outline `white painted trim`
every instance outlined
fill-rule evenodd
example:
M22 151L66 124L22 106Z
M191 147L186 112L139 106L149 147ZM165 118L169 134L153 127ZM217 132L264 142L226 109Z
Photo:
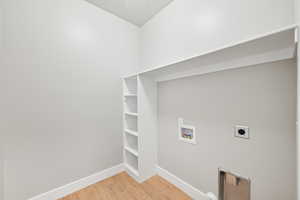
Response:
M27 200L56 200L63 197L73 193L84 188L88 186L96 183L100 181L113 176L124 171L124 164L119 164L119 165L106 169L100 172L96 173L92 175L78 180L68 184L52 190L48 192L41 194Z
M187 183L173 174L162 168L158 166L157 167L157 171L158 175L165 179L183 191L195 200L209 200L210 198L203 192L197 189L191 185Z

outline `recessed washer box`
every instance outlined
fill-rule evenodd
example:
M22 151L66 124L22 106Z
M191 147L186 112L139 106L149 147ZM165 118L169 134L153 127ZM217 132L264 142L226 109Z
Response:
M249 136L249 128L248 126L236 125L235 128L235 137L244 138L242 139L247 139L251 138Z

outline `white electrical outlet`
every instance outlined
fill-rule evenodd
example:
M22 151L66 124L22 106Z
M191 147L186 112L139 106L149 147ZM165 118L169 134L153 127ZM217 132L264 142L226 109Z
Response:
M243 138L244 139L248 139L250 138L249 131L249 127L247 126L236 125L235 128L235 137Z

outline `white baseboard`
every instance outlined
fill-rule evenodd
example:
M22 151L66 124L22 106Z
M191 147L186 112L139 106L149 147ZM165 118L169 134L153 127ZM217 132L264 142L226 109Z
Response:
M195 200L209 200L210 198L203 192L197 189L191 185L187 183L171 173L164 169L158 166L157 167L157 171L158 175L165 179L183 191Z
M73 193L84 188L88 186L96 183L100 181L115 175L123 171L124 171L124 166L125 165L122 164L115 166L92 175L73 182L61 187L55 189L45 193L39 195L29 199L27 200L56 200L63 197Z

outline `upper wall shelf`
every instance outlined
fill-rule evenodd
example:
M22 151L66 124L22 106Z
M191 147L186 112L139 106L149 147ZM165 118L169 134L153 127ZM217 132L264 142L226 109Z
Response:
M293 25L281 29L251 38L250 39L227 45L223 47L177 62L162 66L157 67L137 73L136 75L144 75L151 76L156 82L164 81L186 77L208 73L230 69L243 67L282 60L294 58L296 54L297 35L298 25Z

